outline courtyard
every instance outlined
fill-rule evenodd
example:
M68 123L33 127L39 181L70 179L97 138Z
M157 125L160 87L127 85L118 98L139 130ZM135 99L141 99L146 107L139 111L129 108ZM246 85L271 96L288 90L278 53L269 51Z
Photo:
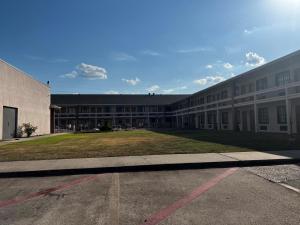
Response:
M300 143L299 138L295 137L292 140L288 135L282 134L258 134L226 131L221 132L198 130L132 130L130 131L104 132L102 133L71 133L54 136L48 136L31 140L5 144L0 145L0 161L35 160L52 159L75 158L107 157L116 156L150 155L169 154L200 153L240 152L247 151L257 151L292 150L299 149Z

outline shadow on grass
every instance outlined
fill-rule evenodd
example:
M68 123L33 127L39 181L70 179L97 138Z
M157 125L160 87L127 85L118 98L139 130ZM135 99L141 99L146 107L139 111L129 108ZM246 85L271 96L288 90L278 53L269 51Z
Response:
M226 145L239 147L251 149L259 151L268 151L291 150L300 150L300 135L293 136L292 138L286 134L264 133L237 132L229 131L223 131L201 130L151 130L158 133L159 133L177 136L178 137L182 137L200 141L215 143Z

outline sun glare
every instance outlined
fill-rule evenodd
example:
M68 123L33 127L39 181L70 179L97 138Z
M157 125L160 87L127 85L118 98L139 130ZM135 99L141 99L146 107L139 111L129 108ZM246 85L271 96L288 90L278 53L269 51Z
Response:
M293 11L299 9L300 4L300 0L271 0L271 3L274 4L275 7L277 7L282 10L289 10Z

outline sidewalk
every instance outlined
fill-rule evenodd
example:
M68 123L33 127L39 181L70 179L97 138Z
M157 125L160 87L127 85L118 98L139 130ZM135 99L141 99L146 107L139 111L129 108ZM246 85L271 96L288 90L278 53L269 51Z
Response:
M255 152L216 153L194 154L181 154L159 155L136 156L116 157L94 158L67 159L49 160L24 161L4 162L0 162L0 177L48 176L61 175L83 174L92 173L122 172L145 171L171 170L184 169L211 168L234 167L255 166L300 163L300 150L291 150L287 151Z

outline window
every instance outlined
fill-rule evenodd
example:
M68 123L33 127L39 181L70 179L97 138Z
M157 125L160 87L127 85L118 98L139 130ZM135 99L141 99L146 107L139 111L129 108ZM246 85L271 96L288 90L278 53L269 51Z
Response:
M241 94L243 94L241 95L246 94L247 90L246 89L246 85L242 85L241 88Z
M240 123L240 112L241 111L237 110L236 109L235 116L236 123Z
M207 115L208 124L212 124L216 123L216 114L212 112L208 112Z
M82 106L81 109L81 111L79 112L84 113L88 113L89 109L88 111L88 107L84 106Z
M256 83L256 90L258 91L263 90L267 88L267 78L262 78L264 79L257 80Z
M67 107L66 110L66 112L72 114L72 113L75 114L76 110L74 107Z
M104 110L107 114L108 113L111 112L111 108L108 106L106 106Z
M144 107L142 106L138 106L137 109L138 112L144 112Z
M215 96L213 95L208 95L207 98L207 103L213 102L215 100Z
M221 99L226 99L228 96L228 92L229 91L225 90L221 92Z
M276 74L275 78L276 80L276 84L277 86L281 86L285 84L290 82L290 71L286 71Z
M259 108L258 111L258 119L260 124L267 124L269 123L269 119L268 108Z
M222 124L228 124L228 112L222 112L221 117L222 115Z
M283 104L283 106L278 106L277 109L277 120L278 124L286 124L287 120L286 115L286 108Z
M125 112L130 112L131 110L132 109L128 106L125 107Z
M117 106L116 108L116 112L123 112L124 111L122 106Z
M204 97L203 97L199 99L200 104L204 104Z
M249 93L253 92L254 91L254 87L253 83L250 83L248 86Z
M200 114L200 124L205 124L205 113L203 112L201 113Z
M297 68L294 72L294 80L297 81L295 82L300 81L300 68Z
M240 90L239 86L235 86L234 92L236 97L237 96L240 94Z

